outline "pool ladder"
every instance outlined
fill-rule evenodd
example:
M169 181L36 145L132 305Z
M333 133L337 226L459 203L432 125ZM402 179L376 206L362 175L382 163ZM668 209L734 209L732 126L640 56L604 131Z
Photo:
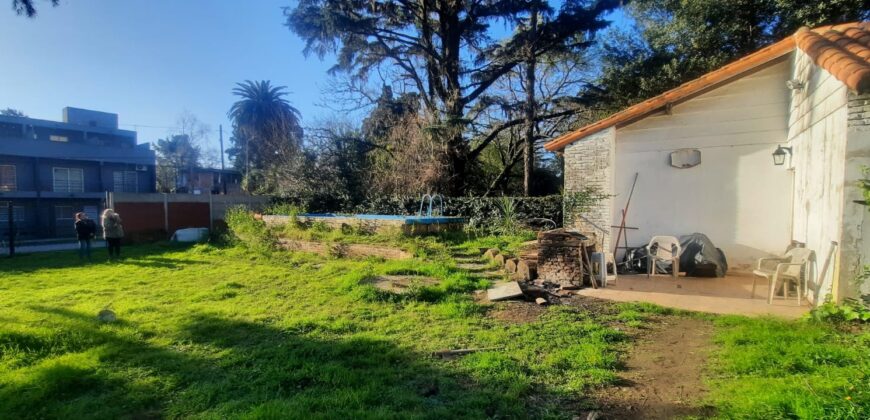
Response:
M421 199L421 201L418 213L418 217L424 216L423 211L424 206L428 197L428 204L427 213L424 215L427 217L433 217L433 202L437 197L439 204L438 211L438 215L443 215L443 197L439 194L424 194Z

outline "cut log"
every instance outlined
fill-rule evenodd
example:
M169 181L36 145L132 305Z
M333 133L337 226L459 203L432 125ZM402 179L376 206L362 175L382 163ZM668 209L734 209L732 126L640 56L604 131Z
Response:
M521 281L529 281L534 280L537 276L537 261L529 260L520 260L517 265L517 271L513 275L514 278Z
M486 259L491 259L500 254L500 250L493 248L491 248L486 251L483 255Z
M505 270L508 274L512 274L516 273L517 269L517 266L520 260L517 258L509 258L505 263Z
M583 242L583 240L576 238L566 238L562 239L542 239L539 241L541 247L579 247Z

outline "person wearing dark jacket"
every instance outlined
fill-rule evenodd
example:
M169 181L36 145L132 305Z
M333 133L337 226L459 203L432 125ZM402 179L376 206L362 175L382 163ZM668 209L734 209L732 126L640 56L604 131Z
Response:
M84 259L86 256L90 261L91 257L91 241L94 237L96 232L96 225L92 220L88 218L86 214L82 212L75 213L75 221L74 225L79 245L79 255L80 259Z

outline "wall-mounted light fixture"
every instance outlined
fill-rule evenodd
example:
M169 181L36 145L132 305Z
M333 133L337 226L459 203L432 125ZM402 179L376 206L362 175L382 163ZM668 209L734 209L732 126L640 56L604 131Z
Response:
M794 90L803 90L805 86L804 82L797 79L791 79L786 81L786 85L789 89Z
M792 152L792 147L784 147L779 144L777 148L772 154L775 166L782 166L785 162L786 155L791 156Z

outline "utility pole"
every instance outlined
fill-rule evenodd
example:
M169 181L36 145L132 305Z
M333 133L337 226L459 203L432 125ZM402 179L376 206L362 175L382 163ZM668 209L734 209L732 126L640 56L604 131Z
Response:
M224 147L222 129L222 123L219 127L219 134L220 152L221 170L218 181L219 183L219 188L222 190L223 194L226 194L226 188L225 181L223 178L225 168L224 157Z
M222 172L225 168L224 159L224 147L222 131L222 125L219 125L219 134L220 148L221 168Z

